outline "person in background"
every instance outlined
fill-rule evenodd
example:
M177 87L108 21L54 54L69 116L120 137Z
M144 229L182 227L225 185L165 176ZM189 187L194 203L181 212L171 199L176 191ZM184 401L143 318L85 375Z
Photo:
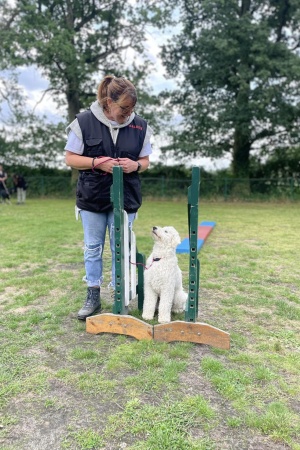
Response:
M5 201L9 203L10 203L9 200L10 199L9 192L6 185L6 181L8 177L6 172L4 170L2 165L0 165L0 196L1 202Z
M26 182L23 176L21 175L14 174L13 176L13 180L14 186L16 190L17 194L17 203L18 205L25 204L26 198L26 191L27 187Z
M123 170L124 192L124 208L128 215L129 226L132 227L136 214L142 203L141 188L139 174L147 169L149 165L149 156L152 152L150 141L152 130L145 120L133 112L137 101L137 95L135 87L131 82L123 77L116 77L108 74L99 84L97 94L97 100L93 102L89 109L76 115L76 119L67 127L68 137L65 148L66 152L65 160L66 165L79 170L76 194L76 207L83 226L84 238L84 258L86 275L85 280L87 284L87 296L84 304L78 313L78 319L83 320L101 309L100 296L100 287L103 282L103 262L102 258L105 241L106 230L109 230L110 247L112 255L112 274L110 286L115 289L115 270L114 221L113 206L110 200L110 190L113 180L112 174L114 166L120 166Z

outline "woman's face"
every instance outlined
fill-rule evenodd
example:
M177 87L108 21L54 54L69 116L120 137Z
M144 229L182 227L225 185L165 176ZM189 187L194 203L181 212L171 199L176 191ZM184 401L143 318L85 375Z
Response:
M122 124L126 122L130 116L134 109L134 107L132 104L131 99L127 100L129 101L123 100L122 105L117 102L114 102L112 99L108 98L107 102L109 110L109 112L106 112L106 116L111 120L113 120L120 124Z

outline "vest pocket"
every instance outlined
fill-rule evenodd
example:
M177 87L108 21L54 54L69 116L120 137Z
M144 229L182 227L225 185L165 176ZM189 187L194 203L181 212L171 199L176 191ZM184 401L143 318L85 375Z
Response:
M87 153L90 157L98 156L101 154L103 147L103 140L100 138L89 138L91 139L86 139Z
M85 173L80 175L77 186L76 196L81 202L85 202L94 204L97 210L97 205L105 205L110 204L110 187L112 176L109 174L105 175L90 173Z
M127 211L137 211L142 204L141 185L140 179L138 174L134 174L124 175L124 209Z

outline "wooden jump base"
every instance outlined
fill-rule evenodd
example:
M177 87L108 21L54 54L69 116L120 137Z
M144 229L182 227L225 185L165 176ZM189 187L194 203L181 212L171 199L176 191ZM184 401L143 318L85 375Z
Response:
M129 315L119 315L107 313L105 314L101 314L89 317L86 320L86 331L93 334L108 333L123 334L121 335L131 336L139 340L153 340L153 326L144 322L143 321Z
M200 180L200 170L197 166L192 168L192 184L188 190L189 255L189 285L188 298L185 313L185 321L175 321L165 324L151 325L133 316L127 315L129 300L133 299L134 292L138 297L138 308L141 312L143 305L143 285L144 281L143 274L145 262L145 256L137 252L134 235L128 236L128 233L124 232L127 222L126 214L123 210L123 173L121 167L114 167L113 172L114 181L111 191L111 199L114 205L116 257L116 287L113 314L108 313L91 316L86 319L86 332L93 334L99 334L104 333L119 334L133 337L139 340L152 340L162 342L182 341L209 345L226 350L230 348L230 335L226 332L207 324L196 321L198 314L198 305L200 270L200 263L197 257L199 232L198 227L198 207ZM130 276L128 268L129 260L129 253L132 257L133 250L136 256L138 275L138 286L132 286L135 277ZM212 222L205 224L205 239L209 234L214 226ZM128 240L135 245L128 250ZM131 285L129 290L130 279Z
M133 337L139 340L153 340L161 342L169 342L178 341L191 342L199 344L207 344L222 349L230 349L230 335L223 331L210 325L203 323L191 323L183 321L176 321L165 324L151 325L129 315L117 315L108 313L106 314L100 314L86 318L86 332L93 334L99 334L103 333L120 334Z

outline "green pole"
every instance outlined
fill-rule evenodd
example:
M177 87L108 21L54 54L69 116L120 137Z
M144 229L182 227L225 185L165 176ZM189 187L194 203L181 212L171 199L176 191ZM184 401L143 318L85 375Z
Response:
M113 204L114 212L115 253L115 274L116 278L115 283L116 285L113 309L113 313L123 315L128 313L128 308L125 304L125 281L124 234L124 207L123 184L123 172L121 167L117 166L113 168L113 185L111 186L110 197ZM139 253L136 247L136 259L138 271L138 282L137 286L138 304L138 309L142 311L144 298L144 279L145 255Z
M290 179L290 197L292 201L294 197L294 180L292 176Z
M197 243L198 245L198 204L199 198L200 176L200 171L199 167L192 167L192 183L188 190L188 213L189 235L190 248L189 261L189 288L187 304L185 315L185 321L190 322L195 322L198 315L198 302L199 290L200 268L200 263L197 257L198 253Z
M228 192L227 185L227 178L225 178L224 183L224 193L225 201L227 201L227 196Z
M123 315L127 313L125 306L125 287L123 278L125 273L124 250L123 246L124 238L124 219L123 210L124 206L123 193L123 172L121 167L117 166L113 168L113 184L111 187L111 200L114 206L114 220L115 242L115 299L113 309L113 314L121 314Z

